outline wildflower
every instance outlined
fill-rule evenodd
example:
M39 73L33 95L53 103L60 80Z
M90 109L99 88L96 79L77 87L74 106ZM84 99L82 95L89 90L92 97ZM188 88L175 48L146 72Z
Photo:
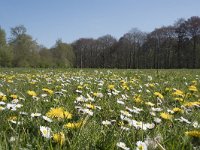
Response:
M45 94L41 94L41 98L42 96L43 98L48 96L46 93Z
M197 81L195 80L193 80L192 83L194 86L197 85Z
M117 100L117 103L120 104L124 105L125 103L123 101L119 100Z
M120 126L123 126L124 124L124 122L123 121L119 121L117 124Z
M46 92L51 95L53 94L53 91L49 89L45 88L41 89L45 92Z
M110 84L109 86L108 84L108 89L110 90L114 90L115 86L115 85Z
M194 128L200 128L200 126L197 121L194 121L193 124L192 124Z
M15 99L19 98L18 97L18 96L14 94L13 94L9 96L12 98Z
M183 117L181 117L177 119L174 120L177 120L181 122L184 122L189 124L192 123Z
M150 82L149 87L154 88L155 86L155 85L151 83Z
M8 121L16 121L17 120L17 116L10 116L8 119Z
M184 97L184 93L180 90L176 89L174 93L172 93L173 95L178 96Z
M174 100L181 102L185 101L182 99L184 98L177 97L179 98L174 98Z
M124 111L122 110L120 111L122 115L129 117L133 117L132 116L128 111Z
M49 110L50 111L46 113L46 116L51 118L64 119L64 118L71 119L72 118L72 114L67 111L66 111L61 107L57 108L52 108Z
M53 122L52 119L51 119L46 116L42 116L43 119L48 122Z
M107 120L106 121L102 121L102 124L105 125L111 125L111 122Z
M41 116L41 113L31 113L31 117L37 117Z
M28 115L28 113L26 112L19 112L19 114L24 115Z
M164 97L161 93L157 92L155 92L154 95L159 98L162 99L164 99Z
M168 120L172 119L173 116L167 113L164 112L160 114L160 117L164 119Z
M68 128L72 129L76 128L80 128L82 124L82 121L78 122L70 123L68 123L64 125L64 128Z
M6 103L2 101L0 101L0 105L5 105Z
M144 103L148 106L152 106L151 107L155 106L155 104L150 102L146 102Z
M86 107L90 109L95 109L96 107L94 105L90 104L85 104Z
M18 99L14 99L13 98L12 103L16 104L20 101Z
M6 108L12 110L12 111L16 111L18 107L19 108L20 108L24 105L20 104L13 104L7 103Z
M123 85L122 88L125 90L129 90L130 89L127 85Z
M157 112L159 112L163 110L162 108L156 108L152 107L152 109L151 107L152 111Z
M27 93L28 95L33 96L37 96L37 94L33 91L28 90Z
M142 103L143 101L141 97L141 95L135 95L134 97L134 101L137 103Z
M122 142L118 142L117 145L119 147L125 150L129 150L131 148L126 147L126 144Z
M136 150L147 150L147 144L146 143L141 141L137 141L136 146L137 144L137 146Z
M43 126L40 126L40 130L42 134L42 136L49 139L50 137L51 139L51 128Z
M83 109L82 107L75 107L79 110L78 111L84 114L89 114L87 115L93 116L93 112L90 110L86 108L87 109Z
M179 112L183 113L184 111L181 109L177 107L173 108L174 113L175 112Z
M159 118L155 117L154 120L155 123L161 123L162 120Z
M165 89L166 92L169 92L171 89L167 87Z
M4 95L2 98L2 101L6 101L7 99L6 95L5 97Z
M198 90L196 86L192 85L188 87L189 91L193 92L197 92Z
M57 133L53 134L53 139L55 142L61 144L59 145L63 145L65 142L65 136L63 132L59 132L61 133Z
M7 100L6 94L5 96L1 91L0 93L0 100L5 101Z
M75 103L83 102L87 102L88 100L88 99L81 95L82 96L77 97Z
M137 114L141 113L139 112L143 110L133 106L133 109L132 109L128 107L125 108L130 112L132 112Z
M103 96L103 94L101 93L96 92L98 93L94 93L92 94L96 97L102 98Z
M78 89L82 89L84 88L80 85L76 88Z
M189 131L185 132L186 135L199 138L200 136L200 131L194 130L193 131Z
M155 126L155 124L153 123L146 123L145 126L149 129L153 129Z
M183 104L185 107L189 107L200 106L200 101L195 101L193 102L187 102Z

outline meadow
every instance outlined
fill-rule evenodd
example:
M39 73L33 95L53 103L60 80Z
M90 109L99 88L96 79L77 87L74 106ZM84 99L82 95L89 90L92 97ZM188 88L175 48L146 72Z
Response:
M1 69L0 74L0 149L29 150L51 150L55 149L84 150L111 150L115 149L136 150L154 150L187 150L200 149L200 70L158 70L141 70L91 69Z

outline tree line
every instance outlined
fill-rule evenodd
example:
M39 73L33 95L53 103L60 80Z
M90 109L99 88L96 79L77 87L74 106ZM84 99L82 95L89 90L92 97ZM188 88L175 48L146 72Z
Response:
M117 40L117 39L110 35L103 36L96 39L90 38L81 38L69 44L62 42L62 40L57 40L55 45L51 48L47 48L38 44L31 36L27 34L25 27L21 25L13 28L11 28L11 37L7 41L5 31L0 27L0 66L3 67L60 67L91 68L158 68L162 69L167 68L200 68L200 17L196 16L193 16L188 19L178 19L173 25L160 27L149 33L143 32L136 28L134 28Z

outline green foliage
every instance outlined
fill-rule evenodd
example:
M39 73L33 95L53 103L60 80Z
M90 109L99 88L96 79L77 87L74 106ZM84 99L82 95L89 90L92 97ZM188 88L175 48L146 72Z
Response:
M56 43L55 47L50 50L52 53L54 62L55 62L56 67L66 67L64 68L72 67L74 62L74 59L75 57L71 46L65 43L64 43L60 40L59 39Z

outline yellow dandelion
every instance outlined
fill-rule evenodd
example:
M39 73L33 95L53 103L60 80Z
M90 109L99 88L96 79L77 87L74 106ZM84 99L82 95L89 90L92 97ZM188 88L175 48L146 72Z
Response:
M176 89L174 93L172 93L172 95L184 97L184 92L180 90Z
M194 81L193 79L192 84L196 86L197 85L197 81L195 79Z
M53 139L55 142L61 144L59 145L63 145L65 142L65 134L62 132L58 133L53 134Z
M196 106L200 106L200 101L197 101L193 102L187 102L183 104L185 107L191 107Z
M5 96L3 96L2 100L5 101L7 100L7 97Z
M75 129L76 128L80 128L82 124L82 121L79 122L69 123L68 123L64 125L64 128Z
M151 83L150 82L149 87L151 87L151 88L155 87L155 85Z
M8 83L13 83L13 80L7 80Z
M134 101L137 103L142 103L143 101L141 97L141 95L135 95L134 97Z
M84 88L80 85L76 88L81 89L82 89Z
M33 96L37 96L37 94L33 91L28 90L27 93L28 95Z
M182 99L184 98L174 98L174 100L181 102L185 101Z
M7 99L6 95L4 95L0 93L0 100L4 101L8 100Z
M171 89L167 87L165 89L166 93L167 92L171 91Z
M108 84L108 89L111 90L113 90L115 87L115 85L111 84L109 86Z
M16 121L17 120L17 116L10 116L8 119L8 121L12 121L12 120Z
M154 94L155 96L161 98L159 99L164 99L164 97L161 93L157 92L154 92Z
M196 138L200 137L200 131L194 130L193 131L189 131L185 132L186 135L194 137L198 137Z
M19 98L18 97L18 96L14 94L13 94L9 96L12 98L15 99Z
M154 106L155 104L151 102L146 102L145 104L148 106Z
M120 126L124 126L124 122L123 121L119 121L118 124Z
M53 91L47 88L46 88L41 89L45 92L46 92L51 95L53 94Z
M122 88L125 90L129 90L129 87L127 85L123 85Z
M52 108L49 110L50 111L46 113L46 116L50 118L65 119L63 118L71 119L72 118L72 114L67 111L66 111L61 107L57 108Z
M94 92L96 93L93 93L93 96L97 97L98 93Z
M96 109L95 105L89 104L85 104L86 107L90 109Z
M183 113L184 111L181 109L177 107L173 108L174 113L175 112L179 112Z
M174 116L167 113L164 112L160 114L160 117L167 120L173 119L171 118Z
M196 86L192 85L188 87L189 91L193 92L197 92L198 90Z

